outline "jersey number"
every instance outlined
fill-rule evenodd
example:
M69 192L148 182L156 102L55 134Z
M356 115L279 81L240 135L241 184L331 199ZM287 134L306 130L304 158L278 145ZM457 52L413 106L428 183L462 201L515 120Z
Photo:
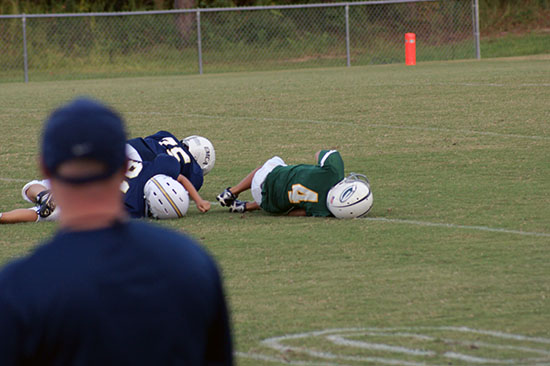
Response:
M295 204L302 202L318 202L318 193L300 184L294 184L291 191L288 191L289 202Z
M142 162L138 161L130 160L128 164L128 167L125 175L128 179L132 179L138 176L143 168L143 166ZM129 187L129 183L125 179L121 184L120 190L125 194L128 191Z
M187 164L191 162L191 160L189 156L186 152L182 147L178 146L178 142L172 137L166 137L159 141L159 144L164 147L165 147L167 154L176 158L180 163L183 158L184 163Z

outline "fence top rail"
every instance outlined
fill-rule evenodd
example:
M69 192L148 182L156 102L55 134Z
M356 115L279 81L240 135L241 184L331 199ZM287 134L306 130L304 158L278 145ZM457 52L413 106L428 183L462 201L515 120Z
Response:
M290 9L313 8L336 7L371 5L383 5L405 3L435 2L444 0L378 0L376 1L360 1L352 2L330 3L308 4L286 5L262 6L231 7L225 8L204 8L182 9L147 11L103 12L81 13L38 14L22 14L0 15L0 19L19 18L49 18L72 17L92 17L115 16L146 15L171 14L206 12L250 11L255 10L277 10Z

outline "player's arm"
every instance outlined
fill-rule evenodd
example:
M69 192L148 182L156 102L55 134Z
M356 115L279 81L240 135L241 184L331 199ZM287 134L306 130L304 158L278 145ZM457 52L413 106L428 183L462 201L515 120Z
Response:
M8 224L28 222L34 222L38 221L38 214L35 209L16 209L11 211L0 213L0 224Z
M337 150L320 150L315 154L317 165L324 169L329 169L342 178L344 177L344 163L340 154Z
M188 191L189 195L193 201L195 201L198 210L202 212L207 212L210 208L210 202L203 199L190 181L184 176L180 174L177 179L184 187Z

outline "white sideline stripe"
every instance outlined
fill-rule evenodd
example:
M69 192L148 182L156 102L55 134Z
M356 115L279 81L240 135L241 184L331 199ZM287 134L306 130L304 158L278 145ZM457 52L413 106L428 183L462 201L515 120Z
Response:
M434 356L436 352L430 351L425 351L417 349L412 349L404 347L398 346L392 346L385 344L374 343L368 342L345 339L344 337L335 335L330 335L325 338L332 341L335 344L349 346L357 348L367 349L372 350L379 350L398 353L402 353L410 355L425 356Z
M550 86L550 83L527 83L515 84L493 83L455 83L449 82L451 83L427 83L421 85L432 86L445 86L454 85L459 86L494 87L546 87ZM409 84L403 84L399 86L413 86L414 84L407 83Z
M526 236L545 237L550 237L550 233L538 232L531 232L508 229L500 228L494 228L483 226L473 226L443 223L427 222L423 221L399 219L392 219L372 217L365 217L358 220L364 220L382 222L414 225L419 226L438 227L454 229L471 230L483 231ZM210 201L211 205L220 205L218 201Z
M9 178L0 177L0 181L13 182L29 182L30 180L19 179Z
M550 338L532 337L527 336L505 333L496 331L482 330L475 329L467 327L440 327L439 329L449 330L461 332L479 334L492 336L505 339L511 339L521 341L528 341L547 344L550 344Z
M483 226L473 226L442 223L426 222L422 221L399 219L375 218L371 217L361 218L363 220L403 224L407 224L420 226L441 227L445 228L469 230L474 230L492 232L526 236L545 237L550 237L550 233L534 232L530 232L499 228L494 228ZM5 178L0 177L0 181L28 182L29 180ZM218 201L210 201L210 205L220 205Z
M487 363L494 364L514 364L517 362L514 360L504 360L488 359L482 358L466 355L460 354L453 352L446 352L443 354L443 358L444 357L452 359L456 359L467 362L472 363L478 363L483 364Z
M261 121L268 121L270 122L277 121L299 123L306 123L326 125L332 124L335 125L346 125L356 127L366 127L405 130L409 130L433 132L458 133L497 137L514 138L536 140L550 140L550 136L525 135L515 134L509 134L492 132L461 129L455 129L426 127L379 124L375 123L369 123L361 125L352 122L329 120L315 120L303 119L281 118L256 117L236 116L222 116L198 114L173 113L167 114L159 112L129 112L128 114L160 115L189 117L211 119L229 119L238 120Z
M349 366L339 363L338 364L327 362L321 362L299 361L294 361L285 359L281 357L274 357L255 353L235 352L234 351L234 355L240 357L271 362L280 363L291 365L317 366Z
M360 328L339 328L278 336L262 340L260 344L284 354L290 351L328 360L345 360L374 362L378 364L384 364L405 366L412 365L427 365L423 363L377 357L369 357L351 356L313 350L306 347L288 346L282 343L287 340L291 340L318 337L323 337L334 342L338 337L345 340L346 332L348 336L367 334L390 336L392 331L397 331L396 336L410 336L420 339L440 339L420 334L398 332L403 330L410 331L438 330L487 335L504 339L511 339L517 341L527 341L546 344L550 343L550 338L532 337L495 331L481 330L464 327L443 326L439 327L419 326L420 327ZM443 357L478 364L506 364L538 366L549 365L548 358L504 359L495 359L466 355L450 351L442 354ZM483 342L451 339L443 338L444 341L455 342L462 344L474 344L480 346L486 346L490 348L515 350L547 354L549 351L519 346L491 344ZM290 365L292 361L285 358L277 360L275 357L267 356L272 361ZM388 346L388 351L392 352L392 348L401 348L408 350L402 347ZM358 346L354 340L346 346ZM253 354L255 358L265 355ZM341 336L333 335L340 332ZM238 355L253 355L244 353Z
M510 234L526 236L545 237L550 237L550 233L538 232L531 232L515 230L500 228L494 228L483 226L475 226L461 225L445 223L440 223L420 221L413 220L380 218L368 217L364 218L364 220L373 221L393 223L406 224L421 226L435 227L439 227L455 229L474 230L492 232Z
M412 362L387 358L338 355L333 353L313 350L306 348L289 346L281 344L280 342L285 340L306 338L312 336L319 336L334 332L336 329L328 329L326 330L309 332L270 338L264 340L259 343L273 349L282 352L293 351L293 352L306 354L314 357L332 360L339 360L339 359L348 361L371 362L377 364L405 366L426 366L425 363ZM350 329L343 328L344 331Z
M346 340L345 336L351 336L364 335L382 337L404 337L427 341L434 341L438 339L442 341L452 343L464 345L466 346L471 345L488 348L508 350L513 350L534 353L545 356L550 356L550 351L520 346L511 346L509 345L505 346L478 341L465 341L445 338L422 335L413 333L399 332L392 333L388 332L363 332L346 334L344 333L340 337ZM542 339L543 343L545 343L546 339ZM328 339L335 336L328 336Z

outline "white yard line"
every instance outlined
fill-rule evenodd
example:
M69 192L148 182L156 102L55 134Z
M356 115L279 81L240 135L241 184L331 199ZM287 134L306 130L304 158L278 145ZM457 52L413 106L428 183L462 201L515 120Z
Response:
M13 182L25 182L25 183L30 181L32 180L18 179L10 178L0 177L0 181Z
M403 224L420 226L431 227L437 227L453 229L482 231L515 235L541 237L550 237L550 233L540 232L533 232L501 228L495 228L484 226L476 226L464 225L449 223L443 223L394 218L396 219L391 219L380 217L367 217L359 219L362 220L399 224ZM31 180L23 179L16 179L0 177L0 181L13 182L28 182ZM220 203L216 201L210 201L211 205L216 206Z
M463 225L448 223L440 223L423 221L400 219L391 219L379 217L366 217L365 220L372 221L392 223L413 225L431 227L438 227L456 229L469 230L473 230L491 232L526 236L545 237L550 237L550 233L538 232L532 232L516 230L501 228L495 228L484 226L475 226Z
M530 342L537 345L550 343L549 338L534 337L488 330L482 330L465 327L442 326L438 327L421 326L419 327L367 328L343 328L329 329L293 334L287 334L262 340L259 345L278 352L278 355L267 355L257 352L235 352L235 356L283 364L296 365L342 365L341 361L364 362L383 365L410 366L421 366L433 365L432 357L437 355L450 360L459 360L470 364L509 365L549 365L548 356L550 351L536 347L514 344L513 342ZM456 351L448 351L441 353L429 349L437 340L443 340L452 344L460 344L466 347L464 354ZM311 348L305 345L299 346L296 341L309 339L310 344L313 339L319 339L319 346L323 340L344 347L340 349L331 348L331 353L317 347ZM426 341L422 346L423 350L411 349L398 346L398 338L406 337ZM502 359L491 358L484 356L494 354L489 349L518 351L520 358ZM472 335L471 339L441 337L429 333L433 331L463 333L468 333ZM348 339L362 336L382 337L391 337L390 344L377 343L375 344L355 339ZM379 357L374 357L354 355L349 352L352 348L361 349L374 349L381 352ZM476 335L482 335L513 341L508 344L478 341ZM408 356L420 356L423 360L415 361L398 358L399 353ZM299 354L312 357L312 361L291 360ZM475 345L477 352L470 354L468 350L469 345ZM534 353L545 357L529 357L520 353Z
M277 363L287 365L310 366L347 366L340 363L320 362L302 361L296 360L294 361L285 359L281 357L274 357L266 355L255 353L235 352L234 355L238 357Z

